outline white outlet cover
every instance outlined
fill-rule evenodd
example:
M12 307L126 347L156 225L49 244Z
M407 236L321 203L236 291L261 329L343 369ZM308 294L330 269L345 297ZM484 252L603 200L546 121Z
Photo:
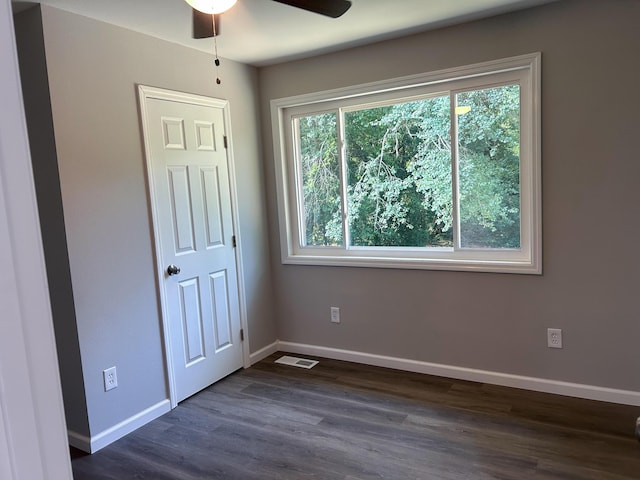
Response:
M559 349L563 348L562 339L562 329L552 328L547 328L548 348L559 348Z
M105 392L106 392L115 388L118 386L116 366L103 370L103 376L104 388Z

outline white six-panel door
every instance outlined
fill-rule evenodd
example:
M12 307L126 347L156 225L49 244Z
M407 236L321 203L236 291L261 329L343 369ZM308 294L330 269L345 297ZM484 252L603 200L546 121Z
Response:
M228 158L225 142L226 132L224 102L205 105L158 98L143 94L145 87L140 87L144 130L150 176L150 186L153 206L159 275L168 350L169 370L175 404L243 366L243 354L240 333L241 329Z

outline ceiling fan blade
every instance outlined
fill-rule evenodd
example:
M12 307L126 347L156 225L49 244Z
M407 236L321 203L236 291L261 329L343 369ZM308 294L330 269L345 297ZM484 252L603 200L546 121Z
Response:
M214 15L208 14L192 8L193 28L193 38L198 39L213 37L214 36L214 32L212 20L212 16L214 17L215 23L215 30L216 36L220 36L220 15Z
M312 12L327 16L333 18L337 18L344 14L351 6L351 1L345 0L273 0L279 3L300 8Z

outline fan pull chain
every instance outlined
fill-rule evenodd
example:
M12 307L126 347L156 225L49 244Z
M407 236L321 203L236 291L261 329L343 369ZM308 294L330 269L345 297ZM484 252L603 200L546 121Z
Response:
M221 80L219 76L219 71L220 61L218 56L217 41L217 35L216 28L215 15L211 15L213 26L213 32L214 50L214 54L215 58L214 63L216 67L216 83L221 85Z

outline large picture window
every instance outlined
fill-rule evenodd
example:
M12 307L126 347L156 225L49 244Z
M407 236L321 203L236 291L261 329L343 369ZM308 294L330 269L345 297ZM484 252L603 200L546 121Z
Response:
M352 88L272 101L283 263L541 273L540 217L539 54L520 57Z

